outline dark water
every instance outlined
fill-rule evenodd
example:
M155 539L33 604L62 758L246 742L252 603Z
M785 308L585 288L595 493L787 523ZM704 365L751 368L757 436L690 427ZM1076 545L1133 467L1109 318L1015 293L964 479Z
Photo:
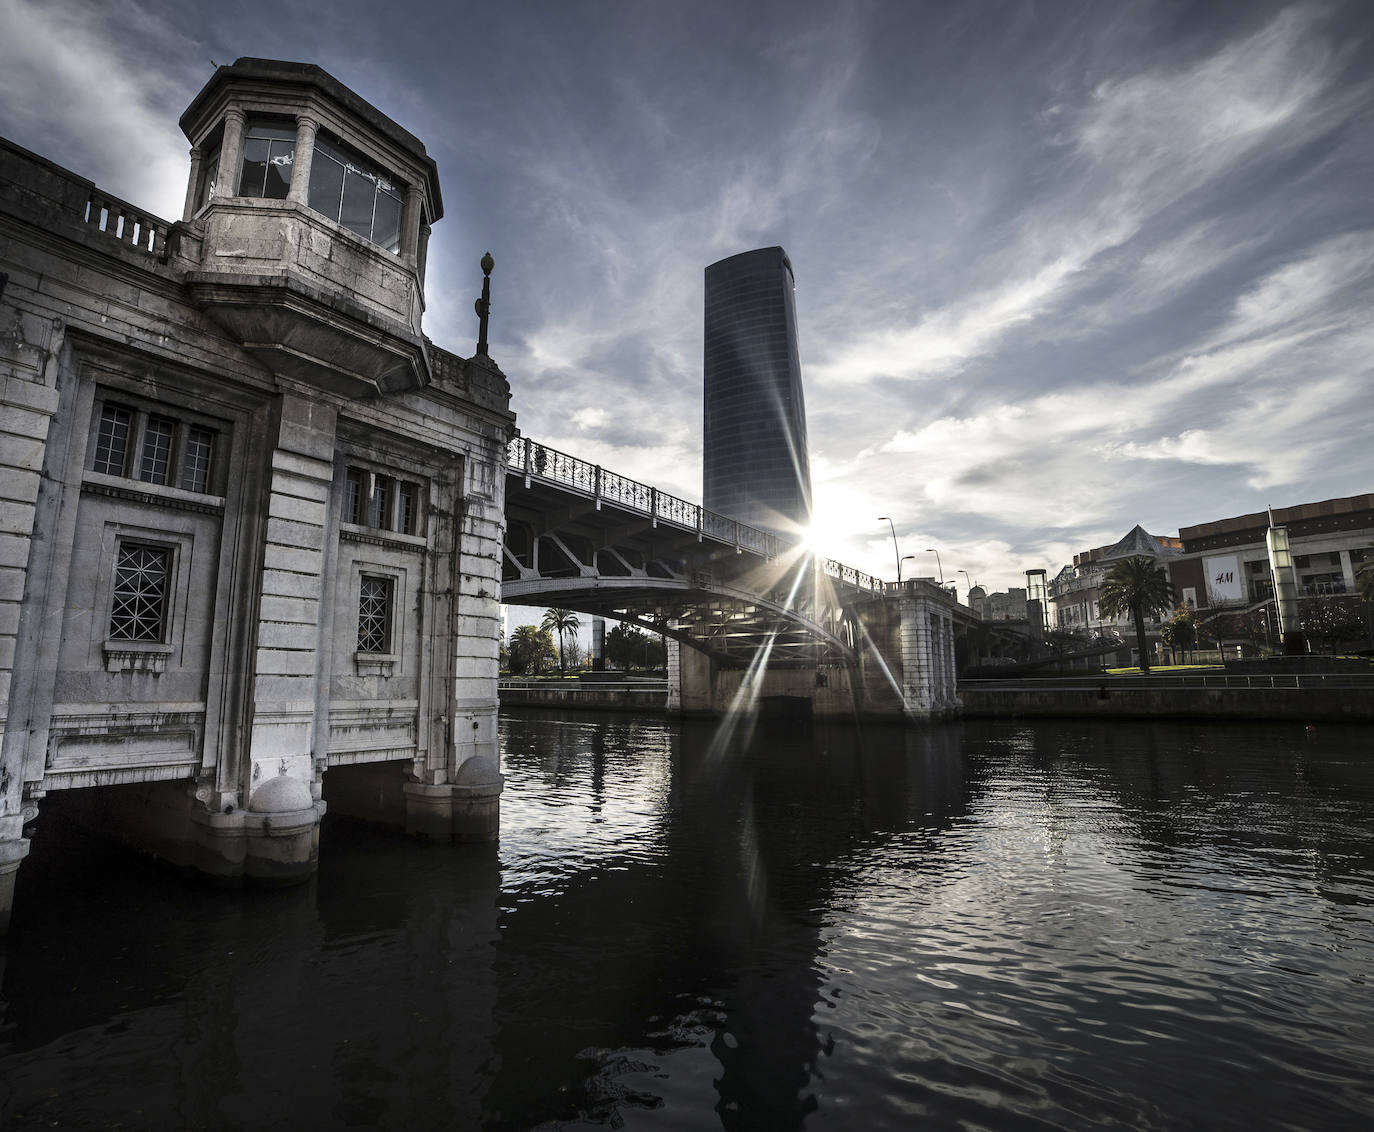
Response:
M340 823L326 828L318 880L288 893L231 894L202 888L68 834L43 834L24 870L0 997L0 1126L89 1128L686 1129L1342 1129L1374 1125L1374 729L1058 723L1029 726L967 724L928 731L768 733L713 749L711 728L633 719L524 714L503 721L507 777L500 850L421 846Z

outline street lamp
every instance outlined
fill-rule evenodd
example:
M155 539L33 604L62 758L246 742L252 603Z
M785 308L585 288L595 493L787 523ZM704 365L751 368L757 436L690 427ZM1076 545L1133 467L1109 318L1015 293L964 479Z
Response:
M937 568L939 572L940 583L943 588L944 582L943 571L938 550L931 548L926 548L926 552L935 554L937 561Z
M903 559L900 555L897 539L895 532L895 526L891 518L886 516L880 516L878 521L887 521L890 527L894 548L894 555L897 560L897 581L900 586L901 580L901 563Z
M916 560L917 556L913 554L914 555L910 555L902 556L901 561L903 562L907 560ZM899 567L900 569L900 562Z
M971 593L972 585L971 580L967 571L960 568L957 572L965 574L966 584L969 591L968 601L971 606Z

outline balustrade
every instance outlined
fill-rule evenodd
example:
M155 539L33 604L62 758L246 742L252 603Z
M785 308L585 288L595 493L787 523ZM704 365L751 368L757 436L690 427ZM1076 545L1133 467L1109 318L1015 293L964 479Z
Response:
M168 227L167 223L113 196L92 189L85 207L83 219L88 226L130 247L160 257L164 252Z

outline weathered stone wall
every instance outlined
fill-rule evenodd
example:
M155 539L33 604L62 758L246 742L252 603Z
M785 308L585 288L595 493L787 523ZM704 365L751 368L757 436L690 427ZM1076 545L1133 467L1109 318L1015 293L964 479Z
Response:
M410 392L361 398L264 368L271 351L248 350L201 310L189 277L203 256L229 251L203 223L167 226L97 193L92 185L27 152L0 141L0 619L0 916L7 914L13 872L27 848L22 829L49 790L163 782L171 792L120 795L121 805L84 807L136 832L140 813L184 816L146 821L149 841L161 850L183 830L186 852L162 854L218 873L239 869L270 883L312 866L324 776L332 765L394 762L405 780L428 789L426 812L477 813L476 826L489 832L500 780L496 739L499 558L503 525L505 446L513 426L505 377L486 359L467 361L426 344L431 384ZM144 481L134 464L118 475L94 470L95 440L104 399L134 408L139 420L158 416L214 432L215 482L200 489ZM112 578L120 540L141 540L169 552L171 567L161 638L131 643L110 638ZM416 532L352 529L340 518L347 501L347 469L355 463L404 479L419 490ZM358 656L358 575L362 568L396 580L389 655ZM372 310L397 318L401 338L418 327L418 308L372 294ZM283 206L235 211L273 219ZM314 238L295 258L329 252ZM357 260L359 238L335 230Z

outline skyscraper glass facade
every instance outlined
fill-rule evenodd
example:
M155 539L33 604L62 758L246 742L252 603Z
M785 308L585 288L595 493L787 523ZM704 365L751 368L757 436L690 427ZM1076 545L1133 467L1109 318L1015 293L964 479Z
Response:
M798 348L793 269L781 246L740 253L705 268L703 500L707 508L749 524L792 536L810 523L811 499L805 413Z

